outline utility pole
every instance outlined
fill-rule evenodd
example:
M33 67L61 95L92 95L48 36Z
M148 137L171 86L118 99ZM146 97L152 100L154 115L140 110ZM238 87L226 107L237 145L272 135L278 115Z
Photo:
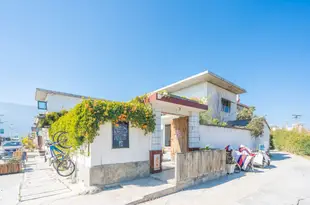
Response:
M300 119L302 115L298 114L293 114L292 116L294 120L295 118L296 123L295 128L296 129L300 132L302 131L302 125L300 124L298 119Z
M302 115L298 114L292 114L293 119L297 120L296 121L296 124L300 124L298 122L298 119L300 119Z

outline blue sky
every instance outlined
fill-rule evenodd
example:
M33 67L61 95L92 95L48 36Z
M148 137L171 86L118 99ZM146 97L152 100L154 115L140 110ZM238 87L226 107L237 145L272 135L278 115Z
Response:
M249 92L241 96L242 103L256 106L258 114L266 115L270 123L282 125L287 121L292 122L292 113L304 114L301 120L310 127L310 112L306 105L310 100L309 90L310 84L309 76L310 72L310 1L274 1L268 0L238 1L133 1L71 1L2 1L0 7L0 75L1 79L0 94L0 101L31 105L35 105L34 94L36 87L117 100L127 100L133 97L153 90L206 70L209 70L245 88Z

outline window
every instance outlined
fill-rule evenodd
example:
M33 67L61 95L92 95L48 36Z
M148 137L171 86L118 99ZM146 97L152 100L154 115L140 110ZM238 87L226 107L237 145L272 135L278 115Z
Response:
M38 101L38 109L41 110L47 110L47 102L43 101Z
M122 148L129 148L129 126L128 122L118 122L117 125L113 125L112 130L112 147L113 149Z
M231 101L227 100L222 98L221 102L222 106L221 111L228 113L230 113L231 107Z

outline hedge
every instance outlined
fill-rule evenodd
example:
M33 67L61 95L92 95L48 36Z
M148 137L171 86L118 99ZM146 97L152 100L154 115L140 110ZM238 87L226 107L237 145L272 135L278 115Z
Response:
M274 145L276 149L302 155L306 155L310 156L310 134L306 132L299 132L296 130L291 131L283 130L277 130L272 132L272 137Z

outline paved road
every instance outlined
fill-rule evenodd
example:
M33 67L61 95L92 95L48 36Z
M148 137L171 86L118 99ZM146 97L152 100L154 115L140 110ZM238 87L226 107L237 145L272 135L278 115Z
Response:
M152 201L145 203L145 205L172 205L176 204L181 205L201 205L199 204L218 205L256 205L260 204L267 205L310 205L310 160L297 156L289 155L281 153L273 153L274 158L271 168L267 169L258 170L254 173L242 173L229 176L197 186L187 190ZM89 205L104 204L115 204L117 197L113 196L113 191L106 191L94 195L78 196L72 191L59 182L52 171L40 166L37 162L32 172L26 173L21 188L20 195L21 201L19 205L55 204L59 205L76 204L84 205L87 200ZM19 197L19 185L22 178L21 174L0 176L0 205L15 205Z
M176 204L181 205L196 205L200 204L217 205L257 205L261 204L266 205L310 205L310 160L297 156L293 156L280 153L273 153L273 165L270 169L257 171L256 173L251 173L234 175L215 181L200 185L190 189L152 201L145 203L145 205L172 205Z
M23 175L21 174L13 174L9 175L4 175L0 176L0 204L3 205L14 205L18 203L19 197L19 188L22 178Z

